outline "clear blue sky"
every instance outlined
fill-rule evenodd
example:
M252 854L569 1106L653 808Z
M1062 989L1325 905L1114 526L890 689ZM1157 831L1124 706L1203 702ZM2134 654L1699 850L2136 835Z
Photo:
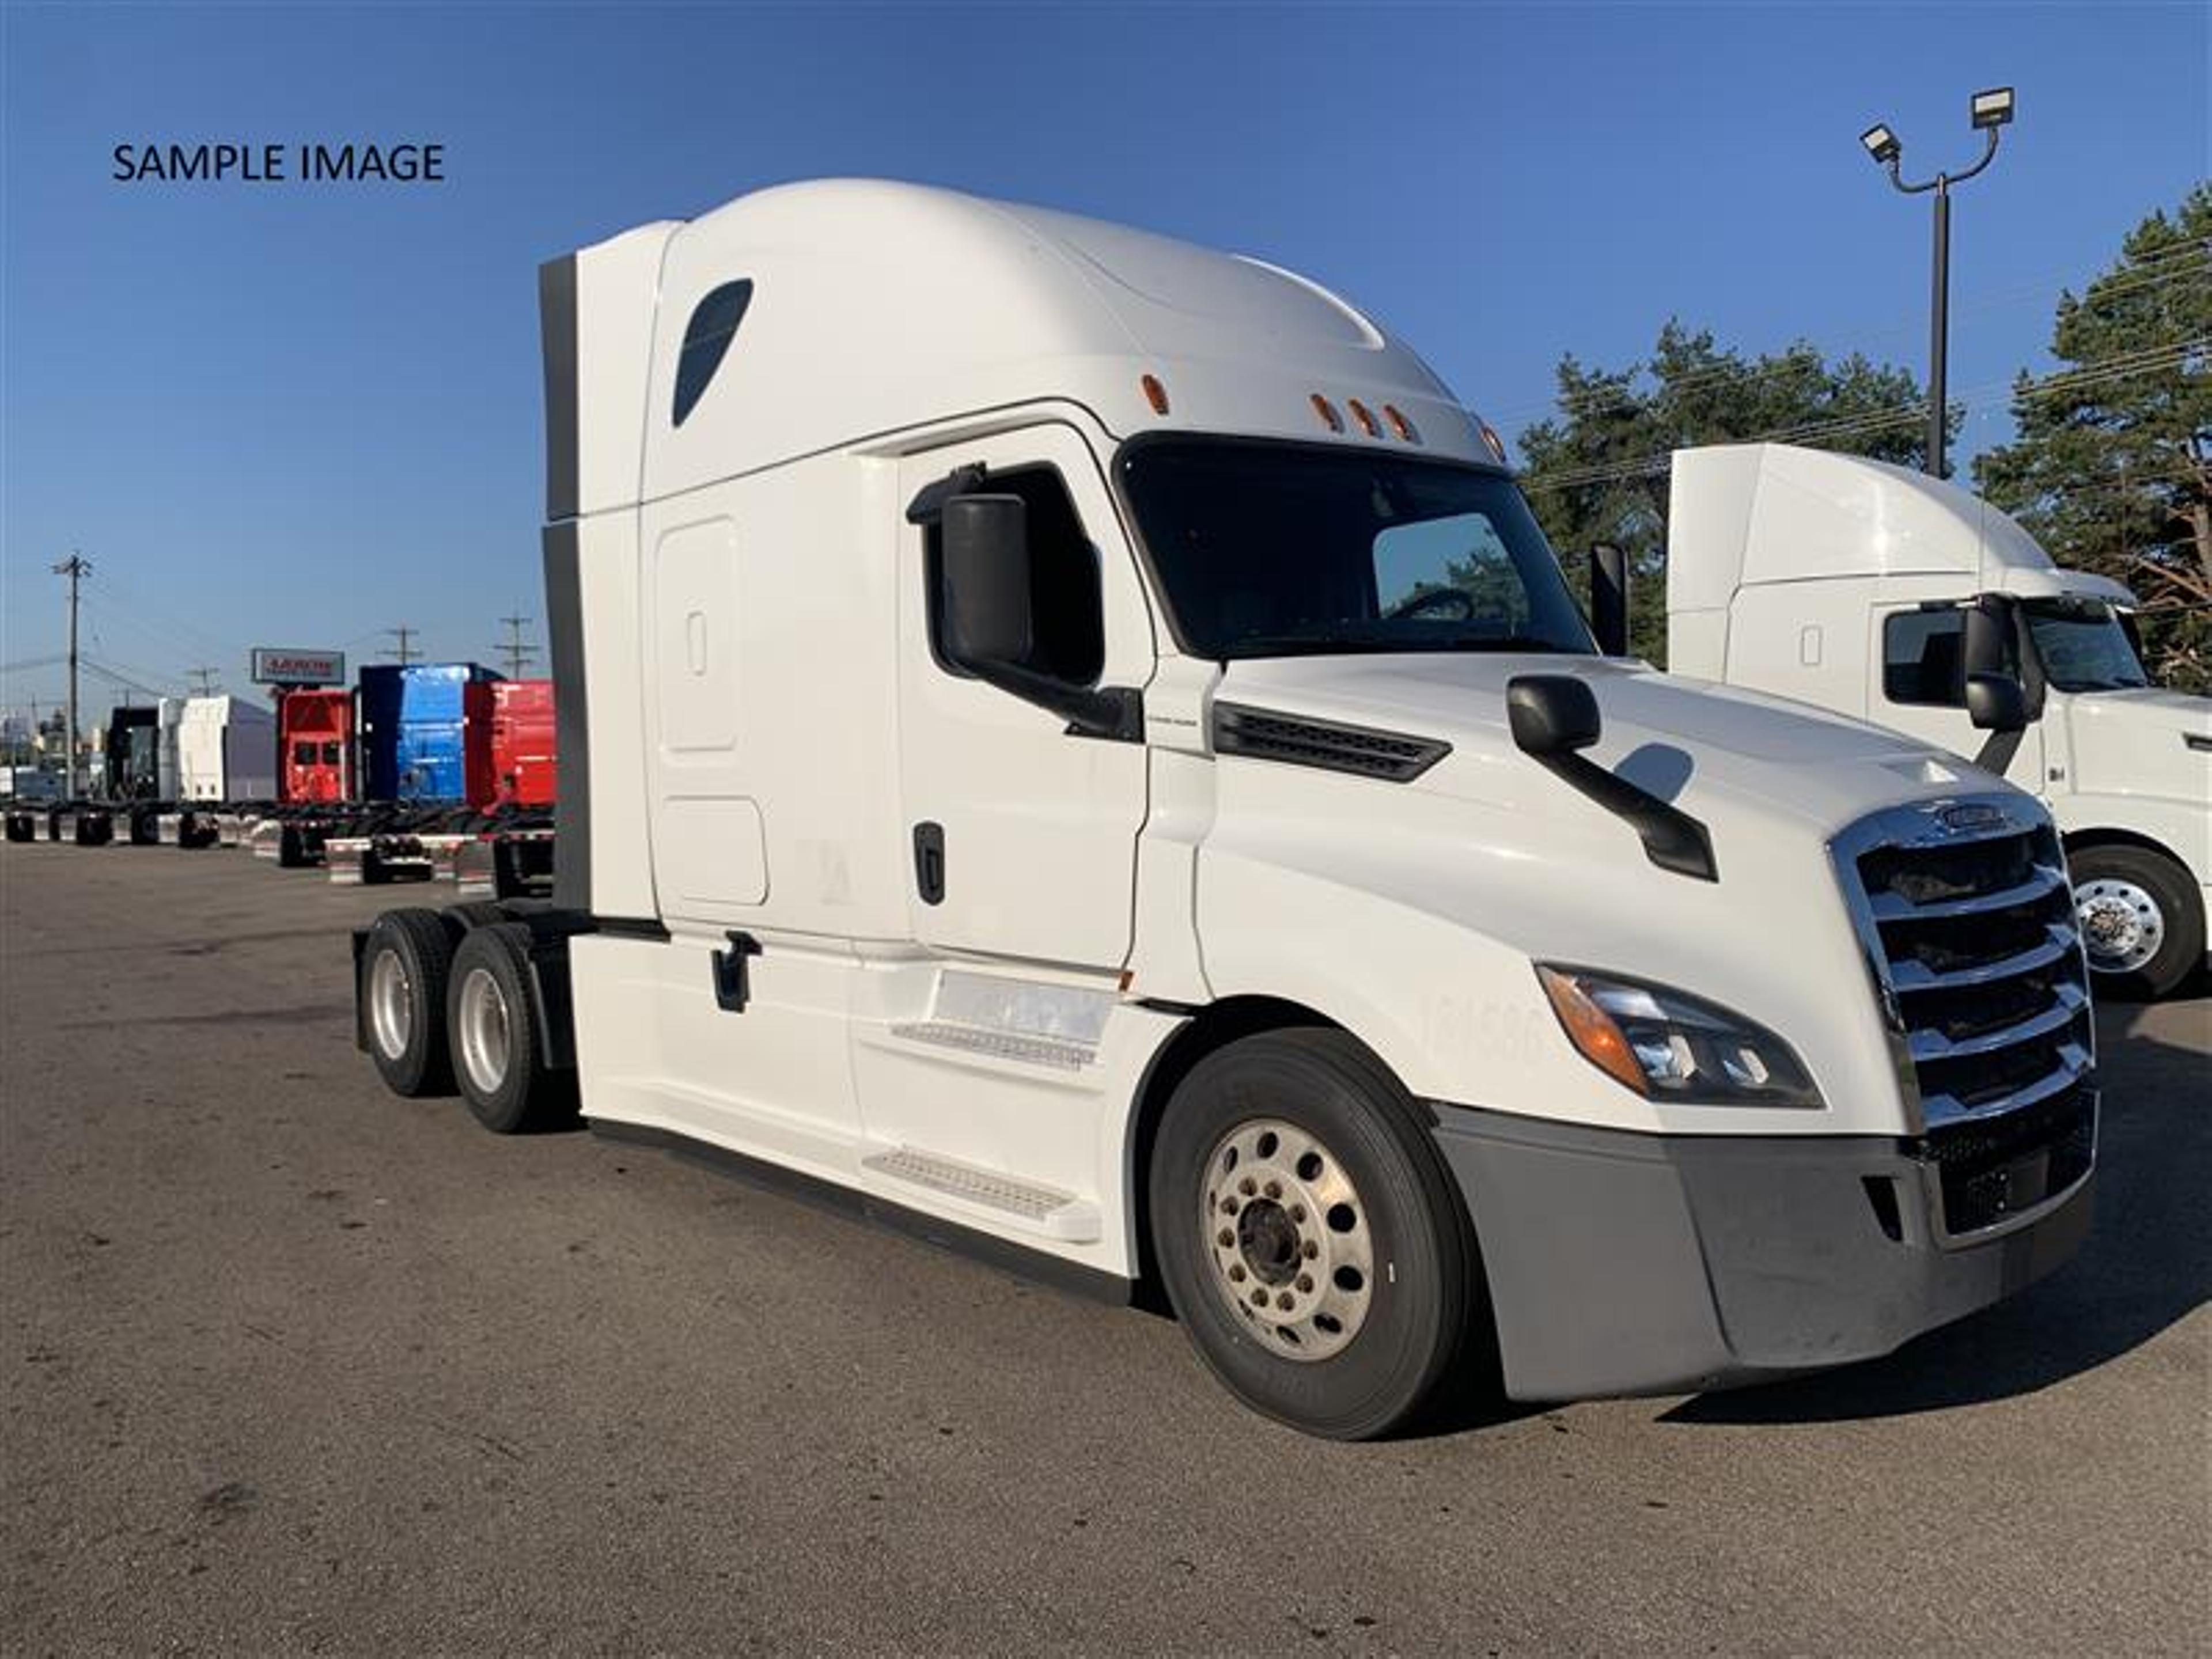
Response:
M1053 204L1257 254L1316 275L1391 323L1509 437L1546 412L1559 355L1609 366L1639 356L1671 313L1754 351L1796 338L1924 367L1927 211L1892 193L1855 141L1873 118L1892 121L1914 166L1957 165L1975 153L1967 94L2011 82L2021 111L1995 167L1959 196L1954 279L1953 394L1972 396L2044 362L2053 298L2110 262L2126 228L2211 171L2212 7L2164 5L946 6L32 7L4 0L3 338L0 338L0 665L60 651L63 584L47 568L77 546L93 560L86 649L165 686L205 662L242 690L248 645L344 646L362 661L406 622L434 655L491 660L501 613L539 616L540 415L533 275L538 260L647 218L690 215L763 183L821 174L894 175ZM108 178L116 143L440 141L451 181L434 188L115 184ZM58 695L57 667L0 675L0 706ZM2006 435L2002 399L1974 407L1969 450Z

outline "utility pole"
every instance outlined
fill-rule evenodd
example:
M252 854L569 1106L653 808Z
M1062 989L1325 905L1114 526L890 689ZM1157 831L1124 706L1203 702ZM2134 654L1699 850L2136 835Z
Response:
M506 659L507 678L514 680L523 678L525 669L538 654L538 648L524 641L523 629L533 620L530 617L516 615L498 619L508 630L508 638L495 648Z
M216 682L220 671L210 666L198 666L186 671L187 676L195 682L194 695L202 698L216 695Z
M67 575L69 581L68 672L66 709L68 727L65 738L66 792L70 799L77 796L78 659L78 620L80 582L93 568L93 565L74 549L69 558L52 567L54 573Z
M396 647L380 653L386 657L394 659L402 667L420 658L423 653L411 647L410 641L417 631L407 624L383 630L396 639Z

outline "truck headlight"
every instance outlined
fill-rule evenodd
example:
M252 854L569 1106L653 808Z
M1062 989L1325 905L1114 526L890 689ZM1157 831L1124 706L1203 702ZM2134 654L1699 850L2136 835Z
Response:
M1818 1108L1825 1104L1802 1063L1783 1038L1738 1014L1671 988L1569 967L1537 964L1539 979L1570 1041L1584 1059L1647 1098L1679 1103Z

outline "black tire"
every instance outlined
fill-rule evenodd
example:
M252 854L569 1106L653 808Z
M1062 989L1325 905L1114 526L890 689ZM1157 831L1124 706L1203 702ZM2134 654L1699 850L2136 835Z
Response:
M357 991L367 1046L386 1085L395 1093L410 1097L450 1094L453 1088L446 1028L447 994L453 961L453 936L439 914L425 908L386 911L377 918L362 948ZM379 975L397 972L406 1007L404 1018L392 1011L395 989Z
M2191 874L2168 854L2130 844L2089 847L2069 855L2069 869L2097 993L2152 998L2166 996L2181 986L2204 961L2206 923L2200 891ZM2154 935L2156 946L2144 957L2140 947L2100 963L2099 944L2106 940L2126 945ZM2103 922L2106 915L2120 918L2118 932Z
M1200 1060L1178 1086L1164 1115L1149 1169L1150 1229L1164 1291L1203 1361L1231 1391L1256 1411L1311 1434L1343 1440L1373 1438L1407 1424L1470 1357L1495 1351L1474 1230L1438 1152L1401 1085L1362 1047L1341 1032L1316 1029L1268 1032L1232 1042ZM1293 1182L1289 1191L1240 1192L1223 1160L1240 1136L1261 1157L1276 1154L1270 1124L1286 1126L1316 1157L1299 1157L1296 1173L1308 1181L1348 1182L1351 1200L1310 1217L1328 1193ZM1365 1299L1345 1304L1308 1277L1303 1261L1346 1284L1324 1227L1362 1239L1368 1271L1352 1270ZM1296 1297L1310 1316L1253 1312L1243 1304L1248 1293ZM1256 1221L1273 1244L1256 1249L1243 1235Z
M488 1129L501 1134L528 1133L561 1126L574 1119L576 1100L573 1072L553 1072L543 1063L539 1013L532 1000L530 967L531 931L526 924L502 921L472 928L465 934L454 957L447 993L447 1024L453 1074L474 1116ZM486 1011L496 1007L495 1021Z

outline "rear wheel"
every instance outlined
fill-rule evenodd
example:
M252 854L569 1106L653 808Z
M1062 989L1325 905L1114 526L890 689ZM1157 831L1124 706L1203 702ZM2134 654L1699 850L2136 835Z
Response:
M362 951L358 992L368 1048L387 1086L402 1096L415 1097L449 1092L452 1086L446 1031L447 989L453 961L451 937L438 914L425 908L388 911L377 917Z
M531 995L529 962L531 932L523 923L501 922L471 928L455 953L448 997L447 1021L456 1079L474 1115L483 1126L499 1133L526 1133L557 1125L574 1116L574 1073L553 1071L544 1064L538 1012Z
M1340 1031L1302 1030L1263 1034L1228 1045L1194 1066L1168 1106L1150 1169L1151 1228L1166 1293L1204 1361L1230 1389L1253 1408L1310 1433L1344 1440L1379 1437L1413 1418L1465 1354L1489 1351L1491 1334L1473 1229L1442 1160L1401 1085L1363 1048Z
M2078 926L2099 988L2160 997L2175 990L2203 961L2205 946L2205 923L2201 900L2190 873L2165 854L2139 846L2112 845L2088 848L2069 856Z

